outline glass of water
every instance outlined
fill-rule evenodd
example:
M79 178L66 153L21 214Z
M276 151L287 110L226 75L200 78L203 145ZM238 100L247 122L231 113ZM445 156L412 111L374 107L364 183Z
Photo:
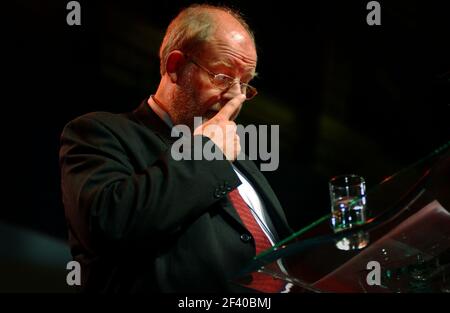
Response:
M355 226L365 224L367 217L366 192L366 187L364 177L352 174L350 175L344 175L333 177L329 182L329 188L331 203L331 223L335 233L351 228Z

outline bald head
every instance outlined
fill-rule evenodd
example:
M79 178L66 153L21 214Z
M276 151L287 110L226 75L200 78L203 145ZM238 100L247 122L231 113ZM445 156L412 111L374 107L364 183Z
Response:
M161 75L165 75L167 58L170 52L176 50L180 50L189 54L193 54L203 49L207 49L210 43L216 43L220 45L225 43L230 44L240 50L251 49L255 53L250 57L256 61L256 52L253 34L249 27L240 14L226 7L221 7L201 4L203 5L193 5L181 11L175 19L170 24L167 30L160 49L160 59Z

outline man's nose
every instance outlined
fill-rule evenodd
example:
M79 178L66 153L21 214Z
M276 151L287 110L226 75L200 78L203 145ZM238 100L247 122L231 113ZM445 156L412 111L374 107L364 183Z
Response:
M241 88L241 84L239 80L236 79L231 85L226 92L232 94L234 96L236 96L243 93Z
M223 100L228 101L241 94L242 92L241 93L240 83L237 81L236 81L231 85L223 92L221 97L222 97Z

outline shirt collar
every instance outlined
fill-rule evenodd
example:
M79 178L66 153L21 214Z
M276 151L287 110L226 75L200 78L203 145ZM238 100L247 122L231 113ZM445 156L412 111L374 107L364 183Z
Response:
M168 113L161 108L155 101L153 98L153 95L151 95L149 99L148 103L153 111L161 118L169 128L172 128L174 125Z

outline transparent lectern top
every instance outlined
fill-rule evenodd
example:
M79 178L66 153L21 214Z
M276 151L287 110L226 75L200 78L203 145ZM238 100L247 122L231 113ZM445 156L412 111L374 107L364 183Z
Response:
M367 192L368 216L366 224L335 234L330 225L330 215L324 216L285 239L277 243L274 247L259 254L238 276L236 281L244 286L252 272L259 272L285 282L285 291L294 292L450 292L450 163L449 143L414 164L393 175Z

